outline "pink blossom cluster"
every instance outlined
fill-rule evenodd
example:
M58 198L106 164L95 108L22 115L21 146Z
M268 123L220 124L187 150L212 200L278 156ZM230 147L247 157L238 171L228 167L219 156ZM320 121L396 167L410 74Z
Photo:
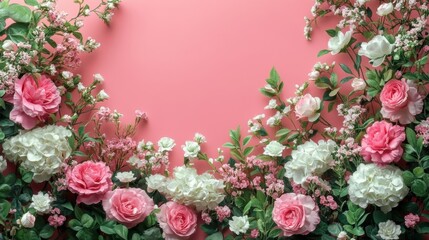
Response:
M55 208L51 210L51 214L48 219L49 225L55 227L59 227L63 225L66 220L66 217L62 215L61 214L60 209L56 208Z
M417 137L419 137L423 138L424 145L428 145L429 143L429 117L428 119L421 121L415 128L416 133Z
M231 216L231 211L229 207L227 206L217 206L215 209L219 222L221 222L225 219Z
M408 228L413 228L417 225L416 224L420 222L420 218L419 216L415 214L410 213L408 214L404 217L405 222L405 226Z
M127 154L132 152L135 151L137 144L135 140L134 141L131 137L128 137L124 138L117 138L106 141L106 145L102 150L101 156L105 156L109 159L112 159L119 156L127 155Z
M56 48L55 47L57 58L61 59L61 64L59 65L62 65L67 68L76 68L81 65L81 60L79 55L80 53L80 45L79 40L76 39L76 38L69 34L64 34L64 37L62 43L58 44Z
M331 195L327 195L329 196L324 197L326 196L320 196L320 201L319 199L320 204L324 205L324 206L328 207L332 210L336 210L338 207L338 205L334 199Z
M353 134L354 132L355 127L359 120L361 115L366 112L366 109L360 105L356 105L349 107L348 107L343 104L339 104L337 107L338 115L342 117L344 117L343 124L342 122L343 127L339 130L340 133L348 136Z

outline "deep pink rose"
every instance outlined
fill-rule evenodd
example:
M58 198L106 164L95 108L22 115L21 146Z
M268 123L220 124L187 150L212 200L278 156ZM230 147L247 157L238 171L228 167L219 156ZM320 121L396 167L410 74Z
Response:
M131 228L144 221L147 216L153 211L154 207L154 202L147 194L144 190L137 188L129 188L127 189L117 189L108 192L103 200L102 205L108 219L116 220L129 228Z
M290 236L298 234L302 235L306 235L311 232L315 230L317 225L320 223L320 218L318 214L319 210L313 199L309 196L300 194L291 193L287 193L276 199L272 215L274 221L281 230L283 230L283 236Z
M197 216L194 210L188 206L182 205L171 201L164 204L160 206L160 212L156 215L161 228L163 229L163 235L166 240L173 239L188 239L195 232L197 224Z
M21 124L23 128L30 129L36 126L39 121L43 123L49 115L57 112L61 101L60 93L51 79L44 75L37 78L29 74L26 74L15 82L15 91L12 102L14 106L10 114L10 119L15 122Z
M402 142L406 139L406 135L404 131L404 127L397 125L393 125L385 121L379 121L381 122L376 122L371 126L367 128L366 133L362 140L362 145L361 154L365 161L375 163L379 165L383 165L399 161L403 153L403 149L401 146Z
M423 102L422 98L414 84L410 81L406 82L405 80L391 80L386 83L381 92L380 97L382 104L381 114L386 118L393 122L398 122L398 120L400 124L408 124L414 121L416 115L422 112L423 106Z
M102 162L97 162L88 161L81 163L72 168L69 168L66 174L66 180L68 188L72 192L78 194L77 203L81 203L82 202L88 205L97 203L101 201L106 193L111 190L113 184L111 180L112 174L111 170L106 164Z

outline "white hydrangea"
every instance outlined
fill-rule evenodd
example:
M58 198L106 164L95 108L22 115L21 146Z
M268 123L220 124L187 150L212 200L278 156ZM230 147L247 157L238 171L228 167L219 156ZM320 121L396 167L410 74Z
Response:
M42 128L36 128L32 130L13 137L5 141L3 145L3 151L7 159L15 163L20 163L23 168L34 173L33 180L36 182L41 182L46 181L54 174L58 173L64 160L70 156L72 150L68 142L68 137L72 136L71 131L61 126L49 125Z
M237 235L241 234L242 233L246 233L250 226L248 218L248 216L236 217L238 216L233 216L231 221L230 219L229 222L229 229Z
M335 142L331 140L325 141L321 140L317 143L310 141L298 146L296 150L293 150L291 154L292 160L285 164L285 176L288 178L292 178L294 182L300 184L304 183L308 176L317 175L319 176L329 169L330 165L334 160L332 156L337 146Z
M2 157L4 156L0 156L0 173L4 171L5 169L6 171L7 165L7 161Z
M396 225L394 221L388 220L388 221L379 223L379 228L377 236L384 240L388 240L399 239L399 235L401 234L401 229L400 225Z
M198 211L209 209L214 209L225 197L223 181L216 179L213 175L206 173L199 176L194 168L189 168L182 166L174 169L173 178L168 179L160 175L154 175L146 178L148 185L148 191L157 190L169 199L182 204L195 207Z
M175 145L175 141L171 138L167 137L162 137L158 142L159 151L161 152L168 151L172 151L172 150L176 144Z
M50 212L52 208L51 203L52 205L53 199L48 193L38 192L38 194L33 195L32 198L32 203L30 204L30 208L34 208L39 214L46 214Z
M389 212L392 208L396 207L401 200L407 195L409 190L404 183L402 176L402 171L398 168L394 166L390 166L380 167L375 164L365 164L361 163L349 179L349 187L348 191L351 201L363 208L366 208L369 203L378 206L385 213Z

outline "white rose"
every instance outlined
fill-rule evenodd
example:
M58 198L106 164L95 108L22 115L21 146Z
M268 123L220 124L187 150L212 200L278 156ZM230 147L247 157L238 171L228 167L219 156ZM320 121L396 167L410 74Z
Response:
M121 182L124 183L128 183L133 181L137 179L136 178L132 172L130 171L128 172L119 172L116 174L116 178Z
M193 141L187 141L186 140L185 145L182 146L182 148L184 152L184 156L190 158L195 158L197 157L199 152L200 152L200 147L198 143Z
M401 229L400 225L396 225L394 221L388 220L388 221L379 223L379 228L377 236L384 240L388 240L399 239L399 235L401 234Z
M285 164L285 177L292 178L294 182L300 184L304 183L309 176L315 175L319 176L329 169L330 165L334 160L332 156L337 146L335 142L331 140L325 141L321 139L317 144L311 140L299 146L298 145L297 149L292 151L291 155L292 159Z
M366 87L366 83L363 79L359 78L354 78L351 85L352 86L354 91L364 90Z
M264 153L262 154L274 157L281 157L283 151L286 147L279 143L280 142L275 141L271 141L268 145L264 147Z
M161 152L168 151L172 151L172 150L176 144L175 145L175 141L171 138L167 137L162 137L158 142L159 151Z
M103 101L109 98L109 95L103 90L101 90L97 95L96 97L97 101Z
M320 106L321 102L320 98L316 97L312 97L310 94L306 94L301 98L299 100L295 106L295 112L298 118L308 118L308 121L313 122L317 120L319 118L320 114L318 111L320 110Z
M392 13L394 8L393 3L389 2L390 3L384 3L380 5L377 9L377 15L381 16L385 16L391 13Z
M6 171L7 165L7 161L2 157L4 156L0 156L0 173L4 171L5 169Z
M44 194L43 192L38 192L38 194L32 196L32 203L30 204L30 208L34 208L39 214L45 214L50 212L52 207L51 206L52 201L53 201L52 197L50 197L48 193Z
M361 48L358 53L359 55L368 57L370 59L370 63L375 67L379 66L383 63L386 56L387 55L391 54L391 53L393 49L393 44L390 44L387 39L383 36L381 35L376 35L372 40L368 42L364 42L361 44Z
M249 224L248 217L249 216L236 217L238 216L233 216L231 221L230 219L229 222L229 229L237 235L238 235L241 233L246 233L250 226Z
M35 224L36 217L29 212L27 212L21 217L20 222L21 225L26 228L33 228Z
M152 191L157 190L163 193L166 180L167 180L165 176L158 174L154 174L156 175L150 175L150 176L146 178L147 186L147 191L150 192L154 192Z
M349 42L350 42L353 31L352 30L348 30L344 35L341 31L337 33L337 36L333 37L330 38L328 42L328 50L330 50L332 55L338 54L342 50L346 47Z
M7 51L12 51L14 49L15 45L13 42L14 41L9 40L5 40L2 45L2 48Z
M348 193L351 201L362 208L366 208L370 204L378 206L385 213L390 212L392 208L396 207L401 200L407 195L409 190L405 184L402 175L402 171L398 168L391 165L380 167L375 164L365 164L361 163L355 172L350 176Z

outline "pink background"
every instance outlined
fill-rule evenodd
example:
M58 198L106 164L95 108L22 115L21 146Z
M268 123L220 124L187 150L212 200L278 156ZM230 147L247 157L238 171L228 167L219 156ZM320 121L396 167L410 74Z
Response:
M308 73L318 60L316 56L320 49L326 48L327 34L317 30L312 42L307 41L303 36L304 16L309 16L313 1L257 0L194 0L178 1L174 0L150 1L125 0L116 12L111 25L107 27L95 17L85 22L84 35L93 37L101 43L101 48L94 53L83 57L83 65L77 72L82 74L88 81L94 73L101 73L106 79L104 87L111 98L105 105L126 115L123 122L131 122L135 109L140 109L148 113L149 121L141 129L138 139L157 141L160 137L169 136L176 140L176 149L171 157L172 165L180 165L183 161L183 153L180 147L186 140L191 140L195 132L203 133L208 140L203 149L212 156L217 156L216 149L229 140L228 131L240 125L247 132L247 120L262 112L268 100L259 93L258 89L263 86L271 68L276 67L285 83L287 96L292 96L295 84L306 82ZM69 1L59 6L65 10L73 12L73 3ZM204 163L196 164L203 168Z

